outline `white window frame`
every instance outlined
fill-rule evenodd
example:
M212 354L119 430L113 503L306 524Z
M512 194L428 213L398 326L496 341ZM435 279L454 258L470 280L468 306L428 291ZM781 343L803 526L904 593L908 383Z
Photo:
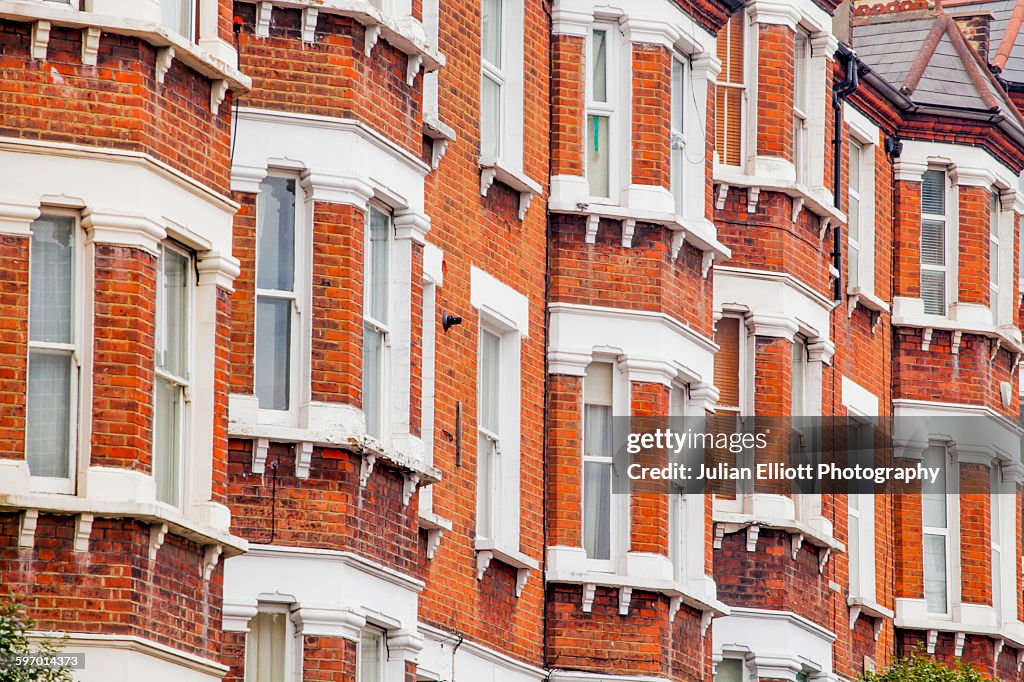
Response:
M155 381L162 380L178 388L181 408L178 427L179 435L177 502L162 502L178 508L186 508L188 504L187 493L191 469L188 454L191 450L190 446L192 377L190 373L195 364L195 346L194 342L196 305L195 254L180 244L166 239L160 246L161 256L158 260L156 284L157 293L156 300L157 304L156 319L160 319L163 301L159 293L162 289L161 283L162 269L159 265L163 252L172 251L184 257L190 266L186 281L187 291L185 296L186 310L186 345L185 354L187 366L184 376L176 375L161 367L158 360L154 360L155 374ZM154 382L153 399L154 429L154 441L152 447L153 474L155 479L157 444L155 425L156 403L156 386ZM159 338L156 338L155 350L159 350L160 346ZM155 336L159 334L159 323L155 327Z
M384 682L389 676L387 650L387 644L388 634L387 629L368 623L360 632L360 640L357 646L357 659L356 682L365 682L362 678L364 671L364 660L362 650L362 636L367 633L380 638L380 654L377 663L378 669L380 674L377 679L368 682Z
M692 88L690 63L688 58L677 53L672 56L671 113L670 135L671 167L670 183L676 215L683 215L686 209L687 169L688 163L686 155L687 145L687 123L689 116L687 96ZM676 66L681 70L678 84L676 78Z
M796 183L809 184L809 135L810 83L812 72L812 48L810 35L797 25L794 34L794 62L793 137L793 160ZM796 46L800 38L803 38L804 50L802 61L803 75L802 79L796 75L801 71L797 62Z
M506 344L505 331L501 326L482 316L478 344L478 416L477 421L478 439L478 481L477 536L496 541L501 534L501 510L503 506L503 488L502 484L504 467L502 433L502 399L507 392L505 384L507 377L502 362ZM498 423L495 431L484 426L481 419L483 396L482 385L484 373L483 366L483 340L485 335L496 337L498 344L498 368L495 387L498 417ZM490 453L482 451L479 445L485 441L489 443ZM486 458L490 464L485 470L482 465Z
M291 611L293 604L281 602L260 602L257 608L258 614L282 615L285 619L284 664L285 668L283 680L295 680L295 669L301 669L302 652L301 647L301 637L297 634ZM244 682L255 682L255 659L258 647L254 641L255 632L250 628L246 635L246 647L244 673Z
M583 140L584 144L584 171L591 200L599 204L616 204L621 185L619 179L621 171L619 167L621 157L619 150L622 141L619 129L620 81L619 74L620 48L628 48L629 44L622 46L620 40L621 33L618 25L613 22L595 22L587 34L586 45L586 64L585 73L586 109L583 122L584 128ZM591 117L606 117L608 121L608 196L595 195L591 190L588 159L592 130ZM605 31L606 65L606 74L605 101L596 100L593 86L595 57L594 50L594 34L598 31Z
M161 12L161 24L168 30L177 33L189 41L197 41L196 28L197 23L199 6L199 0L160 0ZM187 32L181 32L182 25L173 26L168 23L168 18L165 13L166 3L171 3L171 5L177 5L176 11L178 12L187 7L189 12L188 19L188 28ZM179 20L184 19L179 16Z
M382 358L380 382L379 429L379 441L388 446L391 441L391 400L392 390L391 381L393 360L392 335L396 325L395 294L392 285L396 265L395 260L395 227L393 210L378 201L371 201L365 214L364 228L363 299L363 328L371 328L382 335ZM385 281L385 287L387 294L387 312L390 319L386 322L376 319L369 314L372 288L369 284L373 276L371 260L368 256L371 232L371 223L373 211L383 215L387 220L387 259L388 275ZM370 424L365 402L366 398L366 388L362 386L363 411L366 421L367 434L372 434L373 430ZM364 347L363 365L365 369L366 360Z
M297 174L286 171L272 170L267 177L294 181L295 193L295 204L293 286L293 291L258 288L259 236L261 217L260 200L256 203L254 303L253 322L254 356L253 395L256 400L255 373L258 369L255 359L256 347L258 343L258 310L260 297L292 300L289 345L289 396L287 409L258 408L258 419L261 424L297 426L300 404L305 398L309 389L307 357L307 341L310 337L308 312L311 307L311 240L303 185Z
M990 257L989 270L989 283L990 305L993 325L999 326L1000 322L1000 260L1001 256L1000 249L1000 231L1002 207L1001 202L1001 194L998 187L994 186L990 188L989 252L995 255L994 259Z
M947 317L954 293L951 261L955 261L956 250L950 247L954 241L951 227L957 223L950 214L950 206L956 204L955 189L950 177L950 169L945 166L931 166L926 170L941 172L944 178L944 197L945 201L943 214L932 214L924 212L923 191L924 187L923 180L921 187L921 223L919 227L919 236L923 235L923 222L927 220L942 222L944 230L944 241L943 248L944 266L923 263L923 249L920 264L921 271L940 272L944 274L944 306L945 310L941 313L930 313L925 310L925 314ZM924 281L922 276L920 283L922 302L924 306Z
M876 195L875 189L877 144L880 138L880 131L865 115L848 105L844 105L844 117L849 128L850 145L856 144L860 146L861 156L859 179L860 190L857 194L859 201L859 239L857 243L859 256L856 283L850 277L848 293L864 293L874 295L876 274L875 261L876 227L875 223ZM851 184L852 169L848 178L848 188L853 195ZM853 245L854 241L848 230L848 242ZM846 208L849 213L849 200ZM847 271L852 275L852 269Z
M1003 485L1001 468L999 460L994 459L991 464L990 475L990 525L992 602L997 624L1001 625L1003 621L1002 616L1004 611L1002 602L1005 590L1003 584L1003 573L1002 548L1005 544L1003 526L1001 498ZM1015 608L1011 610L1015 613Z
M863 180L862 166L865 158L865 145L851 135L848 144L850 162L847 181L848 193L848 216L851 220L856 213L858 235L854 235L852 230L848 230L848 248L851 255L857 252L856 267L850 267L848 271L850 287L860 287L862 275L860 265L863 254L862 246L863 224L863 198L862 194ZM855 153L858 160L856 173L852 163ZM857 208L855 213L852 204L856 200ZM854 258L850 257L847 261L852 264ZM854 182L856 176L856 187Z
M922 575L926 584L927 580L927 567L923 557L924 547L924 536L929 535L945 537L946 612L928 612L928 618L951 619L959 596L959 544L958 539L959 529L958 516L959 512L958 495L950 494L950 490L956 490L954 483L958 484L954 476L959 477L959 464L950 454L948 443L940 441L930 441L928 447L941 448L944 459L945 489L944 499L946 516L946 527L928 526L924 525L924 500L922 500Z
M721 659L714 663L714 677L718 679L718 667L726 660L734 660L740 662L741 674L741 678L742 682L748 682L751 678L751 672L745 655L738 655L728 652L723 652Z
M493 160L483 148L484 130L481 124L481 157L488 161L494 161L504 158L505 146L504 142L507 119L506 113L508 92L507 82L508 78L507 73L510 52L508 45L510 0L493 0L499 4L501 11L499 30L499 53L500 65L493 64L485 58L482 41L481 46L481 113L483 100L482 96L484 79L490 80L498 86L498 99L497 106L498 112L497 128L494 132L495 138L495 151ZM485 119L481 115L481 123ZM483 36L483 31L481 26L481 36Z
M851 547L849 554L850 596L863 598L874 601L876 597L876 578L875 565L876 551L875 544L874 495L870 493L849 493L848 498L848 509L849 517L858 519L857 552ZM873 415L862 414L852 408L848 408L848 424L851 429L855 424L859 432L867 428L873 428ZM857 463L866 466L875 466L871 460L864 461L858 458ZM848 523L848 531L851 546L853 535L852 523ZM858 583L854 586L854 574ZM868 444L872 451L874 444Z
M69 417L68 478L30 476L29 485L31 491L64 494L75 494L80 444L85 437L81 422L82 380L90 374L84 368L82 348L84 347L86 298L84 254L85 242L79 213L64 209L43 207L40 219L50 217L71 219L72 225L73 270L71 279L72 291L72 342L68 344L32 341L30 331L27 335L26 370L26 418L25 459L27 467L27 400L30 366L29 357L33 350L70 355L71 369L69 379ZM28 312L31 318L31 295L29 294ZM29 266L31 270L32 260L30 255Z
M585 550L586 540L586 464L591 463L614 466L613 456L588 456L586 449L586 410L587 378L585 373L582 383L580 423L581 427L581 441L580 500L581 508L580 519L581 545ZM620 542L618 527L622 521L620 512L617 508L615 495L611 493L614 482L614 471L609 484L609 535L608 539L609 555L607 559L586 556L590 570L605 572L614 572L618 563ZM590 366L596 364L608 365L610 369L610 382L611 402L610 419L615 420L617 400L620 400L622 378L614 359L595 357Z

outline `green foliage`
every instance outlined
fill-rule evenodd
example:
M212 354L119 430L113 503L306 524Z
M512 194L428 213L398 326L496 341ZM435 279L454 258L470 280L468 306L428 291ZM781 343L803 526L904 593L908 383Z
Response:
M896 659L885 671L867 673L862 679L868 682L982 682L987 679L969 664L960 663L955 667L948 667L935 661L924 654L923 647L919 647L916 653L908 657Z
M0 682L70 682L73 678L70 670L66 668L51 669L43 666L25 665L13 665L16 657L28 655L43 657L57 655L60 649L53 641L45 640L35 646L31 644L27 633L33 629L35 624L26 614L23 607L13 602L2 600L0 604Z

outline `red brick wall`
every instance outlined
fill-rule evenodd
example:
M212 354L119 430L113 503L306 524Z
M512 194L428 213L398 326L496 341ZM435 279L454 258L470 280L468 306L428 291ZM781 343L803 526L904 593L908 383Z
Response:
M669 497L657 485L658 491L635 490L630 497L630 551L667 555L669 532ZM659 425L663 428L669 426L664 416L669 414L670 391L668 387L658 384L634 381L630 383L631 393L631 415L642 418L645 430ZM643 464L652 467L663 466L668 463L663 453L658 453L649 459L644 457Z
M957 193L959 200L959 225L958 248L959 263L958 282L958 302L983 305L989 305L989 192L982 188L967 186L959 186Z
M222 563L207 582L200 575L204 552L202 546L169 533L154 562L148 561L149 525L135 521L98 518L94 521L88 552L73 552L74 517L40 514L33 549L18 549L19 515L4 512L0 516L0 571L6 592L19 603L24 604L40 630L133 635L189 653L218 660L220 653L221 631Z
M669 144L671 119L672 55L666 48L656 45L633 43L632 51L632 183L642 185L654 185L670 189L670 177L671 165Z
M757 24L758 52L757 79L758 84L757 113L758 129L756 149L758 154L777 157L793 161L793 104L794 32L787 27L779 25Z
M155 359L156 257L137 248L99 244L95 247L93 395L91 464L95 466L112 466L150 473L152 457L152 403Z
M894 296L901 296L919 298L921 294L920 276L921 200L921 182L896 181L896 203L894 251L895 251Z
M552 162L552 175L568 175L581 176L585 175L584 162L584 152L585 62L585 39L573 36L555 35L552 40L551 126L552 130L551 150Z
M221 504L226 504L228 433L228 393L230 365L229 356L229 349L231 314L231 304L230 293L218 287L217 292L215 368L214 383L214 401L212 501Z
M552 375L549 380L547 441L548 453L548 481L547 520L549 545L582 547L582 409L583 378L563 375Z
M156 49L139 39L104 33L99 43L98 63L96 67L82 65L81 31L53 26L46 60L30 59L31 23L0 22L0 81L19 84L17 88L8 88L0 102L0 134L23 139L35 139L144 152L223 193L228 192L231 96L214 116L210 111L210 81L175 60L161 85L155 81Z
M233 197L240 207L234 218L233 239L232 245L233 256L239 260L240 272L233 284L235 290L232 297L232 308L230 342L228 348L230 364L230 392L249 395L254 392L255 313L256 213L256 194L234 192Z
M0 309L6 311L0 326L0 459L24 459L24 438L27 370L28 314L28 293L30 240L26 237L5 234L0 236L0 261L5 265L0 270Z
M964 603L992 605L991 505L990 480L990 469L983 464L960 464L960 515L959 522L961 581L961 598Z

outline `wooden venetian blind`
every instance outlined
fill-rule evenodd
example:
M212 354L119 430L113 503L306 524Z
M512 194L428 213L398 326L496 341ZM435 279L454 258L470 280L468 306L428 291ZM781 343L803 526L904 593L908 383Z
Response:
M732 411L739 411L740 401L740 371L739 367L740 353L740 319L732 317L724 317L716 324L715 340L720 348L715 357L715 383L720 392L719 401L719 408Z
M744 73L744 12L738 12L732 16L727 24L720 29L717 38L717 52L722 61L722 71L719 77L716 92L716 146L721 162L727 165L737 166L742 164L742 108L745 88Z

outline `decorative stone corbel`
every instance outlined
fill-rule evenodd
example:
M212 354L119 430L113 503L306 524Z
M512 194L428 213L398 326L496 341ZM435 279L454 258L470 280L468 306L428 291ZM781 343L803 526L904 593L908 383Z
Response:
M155 78L158 83L164 83L164 79L172 64L175 56L175 48L172 46L167 46L159 49L157 54L155 70Z
M377 43L380 36L381 30L379 25L375 25L366 27L364 35L364 53L366 57L370 56L374 47Z
M486 196L490 188L493 184L497 175L497 169L492 167L482 169L481 174L481 183L480 192L481 196Z
M428 560L432 560L436 553L437 548L442 540L444 532L444 528L431 528L426 531L427 538L426 551L426 556Z
M362 460L360 470L360 488L366 487L375 464L377 457L376 453L364 452L362 456Z
M760 528L757 524L752 524L746 527L746 551L750 552L754 552L756 551Z
M38 521L39 511L35 509L28 509L22 512L20 520L18 545L19 549L32 549L34 546L34 539Z
M959 355L962 337L962 330L954 330L952 335L951 352L955 355Z
M803 208L804 204L804 197L796 197L792 199L792 211L791 222L796 222Z
M792 556L793 560L797 560L796 559L805 539L803 533L796 533L791 536L792 546Z
M685 242L687 235L685 231L677 230L672 233L671 248L671 258L674 262L676 260Z
M997 338L993 338L990 342L992 349L990 357L990 362L994 362L995 358L999 351L1001 347L1001 339Z
M410 503L411 499L417 488L422 477L417 473L406 473L403 478L403 507L407 507Z
M201 575L204 581L209 581L223 551L222 546L218 544L207 545L204 552L204 556L201 571Z
M724 525L719 523L715 525L714 529L713 546L714 549L721 549L725 532L725 528Z
M938 630L928 630L926 637L926 653L930 654L934 654L935 652L938 634Z
M1005 644L1005 640L1000 638L995 640L994 645L994 650L993 665L994 667L998 666L998 660L1004 648Z
M709 250L703 253L701 268L701 275L703 279L706 279L709 271L713 264L715 259L715 253Z
M431 166L435 171L438 167L447 150L450 140L443 138L440 138L433 140L431 152Z
M962 632L955 633L954 646L954 654L956 658L962 657L966 637L966 633Z
M590 244L595 244L600 218L597 214L588 215L585 236L585 243Z
M748 187L747 212L752 213L756 212L759 199L760 191L761 191L759 187Z
M311 7L307 7L302 10L302 41L306 43L311 43L315 42L315 34L318 18L319 10Z
M876 643L879 639L881 631L884 621L882 618L875 618L873 622L873 636Z
M882 319L882 315L881 311L872 311L871 314L871 322L870 320L872 334L874 334L879 326Z
M211 112L216 115L220 106L225 99L229 88L228 82L222 78L214 81L211 85L211 95L210 100Z
M265 466L268 455L269 445L269 439L265 438L258 438L253 445L252 473L262 475L265 473Z
M703 638L706 634L713 620L714 616L714 612L710 610L702 611L701 618L701 635Z
M493 558L494 553L490 550L481 550L477 552L477 581L482 580L483 577Z
M715 205L717 210L723 210L726 202L730 185L726 183L720 183L717 188L716 201Z
M160 548L163 544L168 531L168 524L154 524L150 526L150 533L148 547L148 558L150 562L156 561L157 555Z
M623 616L627 616L629 612L629 608L632 596L633 588L628 586L620 586L619 591L619 615Z
M47 56L47 50L51 27L51 22L44 20L40 20L33 23L31 41L30 52L32 59L45 60Z
M272 15L273 6L272 2L267 1L257 2L257 7L255 29L255 36L262 38L269 37L269 31Z
M636 220L632 218L623 219L622 226L622 239L621 243L624 248L631 248L635 230Z
M295 451L295 473L297 478L304 479L308 479L310 468L313 450L313 443L309 441L296 442Z
M518 568L517 571L515 593L516 598L519 598L524 588L529 576L530 569L522 568Z
M849 628L852 632L855 628L856 623L861 613L862 609L861 605L855 605L850 607L850 615Z
M97 65L98 59L98 52L101 33L101 29L97 27L88 27L82 30L82 59L83 65L92 66Z
M73 546L74 552L84 552L88 551L92 527L94 519L94 515L90 513L83 513L76 516L75 523L75 532Z
M528 191L519 192L520 200L517 214L520 221L524 220L533 199L533 193Z
M823 241L826 235L831 224L832 216L825 216L820 219L819 237L819 241Z
M823 574L825 568L830 558L832 550L829 546L820 550L819 551L819 574Z
M406 81L409 86L412 86L422 66L423 62L422 55L417 54L407 56Z
M930 347L934 331L934 328L924 328L922 335L922 352L927 352Z
M669 615L670 623L674 622L676 616L681 607L682 603L682 596L674 596L670 598L669 611Z
M582 601L581 608L584 613L591 613L596 593L596 584L584 584L582 592Z

